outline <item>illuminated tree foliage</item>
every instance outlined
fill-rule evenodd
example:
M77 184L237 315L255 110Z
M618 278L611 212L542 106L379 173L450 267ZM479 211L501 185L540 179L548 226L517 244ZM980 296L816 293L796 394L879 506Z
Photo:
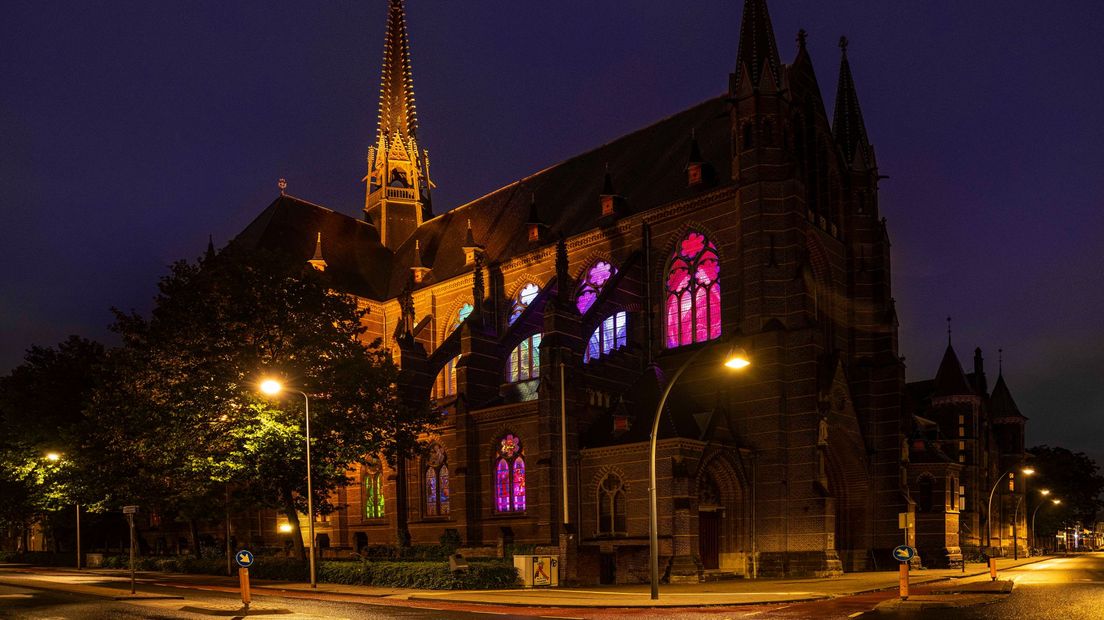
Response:
M396 390L398 370L378 343L363 344L362 311L351 297L330 291L323 274L275 254L234 252L232 248L197 263L178 262L161 282L151 318L118 313L115 326L125 345L112 355L111 370L92 401L90 439L120 500L145 504L189 521L221 513L227 490L250 508L269 507L282 511L298 534L299 514L307 512L303 397L289 391L273 399L257 393L260 379L271 376L310 395L314 507L323 514L334 509L327 501L329 493L347 482L347 467L379 452L390 454L409 448L430 419L428 409L408 410L402 406ZM301 552L301 536L292 535Z

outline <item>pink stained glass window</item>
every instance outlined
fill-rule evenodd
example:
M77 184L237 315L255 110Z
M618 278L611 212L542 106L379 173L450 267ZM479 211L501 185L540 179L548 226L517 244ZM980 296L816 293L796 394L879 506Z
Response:
M524 459L519 456L513 463L513 511L524 511L526 507L526 489L525 466Z
M585 314L592 306L597 299L606 283L618 271L610 263L603 261L598 261L587 271L576 296L576 305L580 314Z
M497 453L495 469L495 508L497 512L515 512L524 511L526 507L526 492L525 463L522 455L520 442L517 437L511 434L504 437L500 440Z
M720 266L716 246L700 233L692 231L678 244L675 254L671 257L665 280L667 295L666 346L672 348L719 338L721 334L721 303L719 283Z
M495 492L496 508L498 512L511 512L511 479L509 469L509 465L506 460L500 458L497 463L495 476L496 480Z

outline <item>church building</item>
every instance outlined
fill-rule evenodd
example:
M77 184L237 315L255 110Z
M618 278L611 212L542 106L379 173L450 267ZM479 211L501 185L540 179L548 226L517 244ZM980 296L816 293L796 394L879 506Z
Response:
M967 491L975 547L980 470L974 463L997 450L973 434L979 423L998 433L1023 433L1010 397L998 413L998 384L991 397L959 368L945 383L938 377L922 412L910 397L897 341L897 319L891 289L890 242L878 200L879 172L842 38L833 114L829 115L802 32L783 64L765 0L744 0L737 55L724 93L459 206L434 204L427 136L419 135L404 0L389 0L376 137L368 150L363 211L354 218L282 192L232 243L290 253L325 273L335 290L355 296L367 310L368 339L383 338L400 367L404 397L433 406L441 415L422 454L409 454L393 469L380 459L356 470L355 482L333 498L340 509L315 524L330 547L356 551L373 544L434 544L448 533L472 554L530 547L560 558L563 580L578 583L637 583L649 581L649 438L662 393L671 388L658 425L656 460L660 570L665 580L696 582L707 577L824 575L895 566L889 552L918 531L899 528L901 514L916 514L915 486ZM952 445L929 464L924 423L970 447ZM952 532L930 546L947 557L959 552L957 519ZM720 363L737 346L751 363L735 371Z

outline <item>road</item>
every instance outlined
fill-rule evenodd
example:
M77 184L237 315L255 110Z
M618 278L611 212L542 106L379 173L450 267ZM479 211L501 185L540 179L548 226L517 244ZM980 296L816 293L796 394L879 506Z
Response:
M255 593L253 611L279 618L430 619L485 620L492 618L607 619L632 617L636 620L682 619L735 620L741 618L803 619L810 618L846 619L855 617L896 619L931 618L950 620L1059 618L1069 620L1104 618L1104 553L1053 559L1003 571L1000 578L1013 580L1017 584L1011 595L982 596L991 603L974 607L891 613L872 611L878 603L895 598L895 591L881 591L801 603L715 607L651 609L538 607L516 607L440 601L416 601L393 597L369 599L341 594L286 591ZM239 617L240 601L233 589L193 584L187 587L171 586L162 582L139 582L139 591L149 596L174 596L170 599L115 601L87 592L20 587L16 573L0 572L7 584L0 584L0 618L54 619L185 618ZM35 577L91 586L106 586L123 578L88 574L51 576L38 572ZM915 587L912 594L928 594L941 583Z

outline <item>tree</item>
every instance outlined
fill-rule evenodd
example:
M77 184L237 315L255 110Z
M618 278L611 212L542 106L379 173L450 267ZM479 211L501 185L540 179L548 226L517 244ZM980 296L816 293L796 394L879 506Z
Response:
M1104 479L1096 462L1083 453L1071 451L1065 448L1040 445L1027 450L1034 456L1031 462L1037 473L1032 479L1030 489L1047 489L1051 491L1050 498L1059 498L1062 503L1056 506L1042 506L1036 517L1037 539L1041 541L1052 535L1065 525L1071 525L1078 522L1092 526L1097 514L1104 506L1101 495L1104 490ZM1028 510L1032 513L1043 499L1036 493L1030 491Z
M349 467L377 453L393 453L410 448L432 418L428 408L404 408L397 390L398 370L379 342L364 343L363 310L352 297L331 291L324 274L286 257L261 251L243 252L231 248L195 263L178 262L161 282L151 318L118 312L115 326L125 345L113 358L112 370L93 406L95 424L89 430L97 449L116 453L110 478L127 480L126 496L133 502L140 498L191 520L212 514L228 484L259 506L280 509L298 534L299 515L306 507L302 398L265 399L256 389L261 378L273 375L311 395L312 469L315 508L323 514L333 509L327 498L338 486L346 484ZM296 548L302 553L302 536L295 535Z
M22 364L0 379L0 499L0 527L13 531L25 542L26 531L34 521L52 511L77 502L89 503L96 495L79 474L81 470L74 466L74 458L80 450L83 412L96 383L105 357L104 347L99 343L76 336L72 336L55 347L35 346L28 350ZM46 453L55 453L62 458L56 462L46 459Z

